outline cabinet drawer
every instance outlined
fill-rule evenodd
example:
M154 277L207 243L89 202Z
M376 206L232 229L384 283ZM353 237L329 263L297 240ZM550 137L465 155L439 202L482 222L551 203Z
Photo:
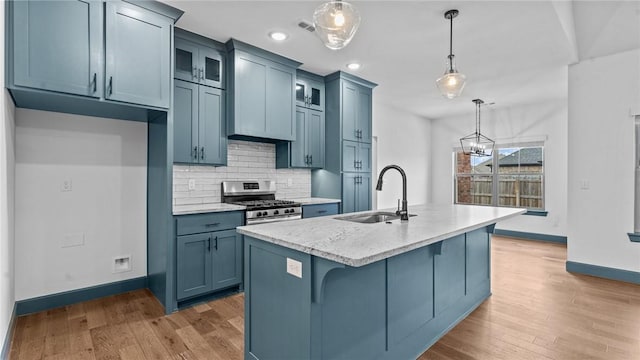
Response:
M197 233L217 231L222 230L233 229L244 224L243 212L237 211L232 212L225 212L178 216L176 219L176 225L177 235L195 234Z
M303 218L310 218L323 216L334 215L338 214L338 210L339 204L337 203L331 203L327 204L305 205L302 208L303 214Z

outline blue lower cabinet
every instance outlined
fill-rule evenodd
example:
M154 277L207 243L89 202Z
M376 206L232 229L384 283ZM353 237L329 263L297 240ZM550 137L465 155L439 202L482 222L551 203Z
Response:
M327 204L302 205L302 218L310 218L324 216L335 215L339 213L339 203L331 203Z
M371 209L371 194L372 190L371 177L370 173L346 173L346 172L341 175L343 180L342 187L342 213L348 213L353 212L366 211Z
M238 285L242 285L243 259L243 237L234 229L244 223L243 212L231 212L211 213L176 216L176 288L177 292L176 299L180 301Z
M177 241L177 298L182 299L202 294L212 290L212 274L211 237L210 233L178 236Z
M228 230L212 233L214 237L213 254L213 290L221 289L242 283L242 236L234 230Z

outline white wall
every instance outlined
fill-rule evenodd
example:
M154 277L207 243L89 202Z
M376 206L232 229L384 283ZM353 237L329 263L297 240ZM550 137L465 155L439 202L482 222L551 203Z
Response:
M17 109L16 114L16 132L15 277L16 299L19 300L127 279L146 275L146 185L147 127L146 123L74 115L23 109ZM112 274L113 257L131 254L132 271ZM72 191L63 191L63 182L71 180ZM64 247L75 242L84 235L84 245Z
M373 115L373 136L378 136L377 165L372 174L372 182L374 189L380 171L385 165L395 164L403 168L407 176L407 196L409 205L422 204L429 202L430 174L430 124L429 120L379 103L374 102ZM383 191L376 193L378 208L384 208L397 207L397 199L402 199L402 183L400 174L396 170L391 170L385 174Z
M498 104L484 107L481 114L481 132L500 143L535 141L544 140L545 182L545 208L548 212L548 217L530 216L521 216L498 223L497 228L508 230L562 236L566 235L567 211L567 200L566 195L567 185L567 105L564 99L537 104L526 105L515 107L502 107ZM475 117L474 104L470 102L466 105L472 110L468 115L440 119L432 121L432 183L433 203L451 203L453 199L453 149L460 146L459 139L475 130Z
M5 58L4 51L4 36L0 36L0 85L2 89L0 93L0 342L4 341L6 337L15 299L14 284L14 243L14 208L15 164L15 108L11 98L4 87L4 62ZM4 6L0 6L0 29L4 29Z
M640 272L640 244L630 242L626 232L633 232L634 190L634 119L629 110L638 109L640 100L640 49L584 61L569 67L569 161L568 196L569 200L568 215L568 260L583 263ZM590 189L581 189L581 181L588 181Z

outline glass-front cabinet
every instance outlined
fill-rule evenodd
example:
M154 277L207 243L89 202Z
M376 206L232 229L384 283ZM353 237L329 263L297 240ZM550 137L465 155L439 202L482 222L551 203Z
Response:
M296 74L296 85L295 89L296 99L296 105L303 107L321 111L324 111L324 98L325 88L324 83L321 78L314 74L308 73L299 69Z
M176 38L175 45L175 78L182 80L209 86L224 89L225 85L223 81L223 70L224 58L222 54L215 49L200 45L184 39Z

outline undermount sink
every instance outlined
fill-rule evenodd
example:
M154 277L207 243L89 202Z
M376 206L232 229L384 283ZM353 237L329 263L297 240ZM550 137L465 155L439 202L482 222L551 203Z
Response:
M360 214L349 216L340 217L336 217L335 219L354 222L363 223L377 223L390 221L400 219L400 215L396 215L395 213L391 212L373 212L375 213ZM409 214L410 217L417 216L414 214Z

